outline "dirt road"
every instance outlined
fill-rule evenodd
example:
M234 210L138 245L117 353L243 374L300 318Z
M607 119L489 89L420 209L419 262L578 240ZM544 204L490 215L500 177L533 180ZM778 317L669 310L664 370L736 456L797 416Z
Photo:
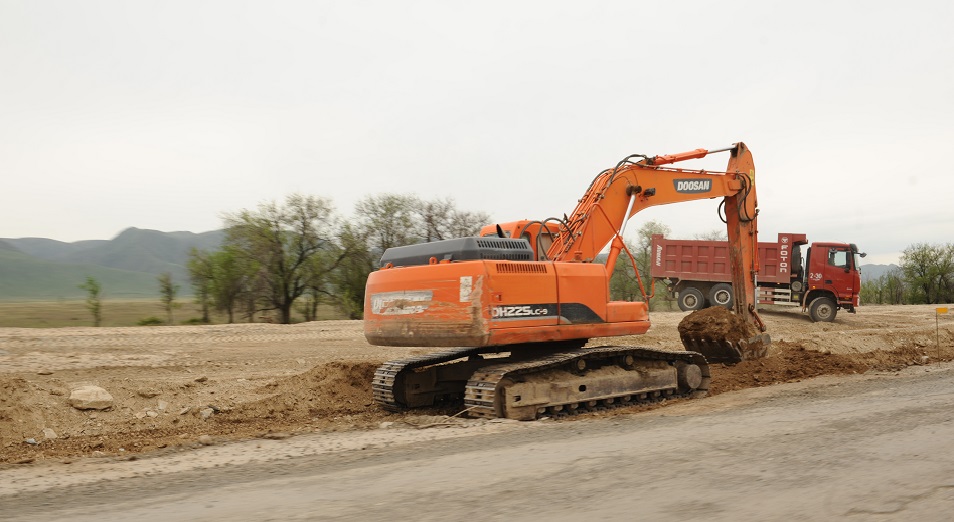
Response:
M162 457L137 461L84 462L68 473L55 467L6 471L0 491L0 513L13 520L139 521L191 520L541 520L809 520L948 520L954 505L954 412L954 363L895 372L815 379L798 383L744 390L705 400L685 401L648 412L570 422L496 422L419 430L393 429L390 438L374 438L365 433L313 434L279 441L252 441L198 450L186 458Z

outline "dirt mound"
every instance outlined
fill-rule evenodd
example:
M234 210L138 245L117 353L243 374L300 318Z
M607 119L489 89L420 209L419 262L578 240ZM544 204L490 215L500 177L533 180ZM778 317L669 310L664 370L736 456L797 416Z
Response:
M693 312L680 321L677 330L682 338L713 340L726 340L733 343L748 339L757 333L744 319L722 307L711 307Z
M380 412L372 403L371 380L379 363L341 361L317 366L303 373L269 383L256 390L259 394L268 394L268 397L238 406L221 418L226 421L231 418L244 419L258 418L265 419L281 419L284 423L293 420L310 420L324 425L343 416L366 415Z
M34 387L31 383L21 378L10 378L0 380L0 441L16 440L20 441L38 434L43 428L43 415L40 401L43 397Z
M844 355L824 353L807 349L799 343L777 342L772 344L772 355L761 359L745 360L732 366L716 365L710 367L712 378L710 389L710 396L733 390L790 382L794 382L823 375L861 374L869 369L869 365L855 357Z

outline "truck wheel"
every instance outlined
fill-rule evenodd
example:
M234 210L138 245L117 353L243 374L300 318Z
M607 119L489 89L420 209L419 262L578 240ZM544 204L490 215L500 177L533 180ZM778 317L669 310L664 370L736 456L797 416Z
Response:
M705 299L701 291L693 287L687 287L679 292L678 303L679 306L682 311L693 311L702 309L705 305Z
M721 306L731 310L734 303L734 296L732 286L725 283L718 283L712 287L709 293L709 300L712 305L717 306Z
M816 322L832 322L836 316L837 310L836 304L831 298L825 297L820 297L813 300L809 306L809 314L812 320Z

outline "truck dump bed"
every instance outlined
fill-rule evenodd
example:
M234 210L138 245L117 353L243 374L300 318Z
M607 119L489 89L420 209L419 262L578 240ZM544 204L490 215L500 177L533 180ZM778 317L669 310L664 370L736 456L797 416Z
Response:
M726 241L678 240L667 239L659 234L652 236L652 259L650 276L654 278L665 278L696 281L723 282L731 282L728 259L730 244ZM796 247L807 243L807 234L787 233L779 233L777 242L758 242L759 283L789 283L796 276L801 265L801 259Z

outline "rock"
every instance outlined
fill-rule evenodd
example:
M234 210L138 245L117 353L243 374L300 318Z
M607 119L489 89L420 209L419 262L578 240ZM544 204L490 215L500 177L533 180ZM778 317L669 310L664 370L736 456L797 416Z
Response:
M188 407L184 407L181 411L180 409L179 415L184 415L190 412L191 408L192 407L186 406Z
M204 376L202 376L197 378L193 381L200 383L203 383L208 381L208 377Z
M214 414L214 410L211 408L205 408L199 411L200 418L204 419L205 420L209 418Z
M394 422L386 421L387 422L382 422L379 424L379 428L382 429L386 429L392 427L394 424Z
M24 440L24 444L25 443L32 445L36 445L40 443L33 438L28 438Z
M269 432L262 435L262 438L274 440L280 440L289 438L291 435L285 432Z
M42 370L37 372L38 375L52 375L53 373L52 371L48 370Z
M161 390L149 388L150 389L141 389L137 391L137 395L143 398L152 398L162 394Z
M84 410L90 409L97 410L104 410L112 407L114 402L113 397L104 389L100 387L91 385L86 385L72 390L69 399L69 403L73 408Z
M158 413L154 411L150 410L149 410L145 412L146 416L151 417L149 418L154 418L158 416Z
M157 409L161 411L165 411L167 409L168 405L169 404L165 401L159 400L157 405Z
M53 440L57 439L57 435L55 431L52 429L48 428L44 428L42 431L45 439L49 440Z
M146 417L146 412L145 412L139 411L141 412L137 412L133 415L138 419L142 419Z
M214 444L214 441L212 437L208 435L202 435L198 438L198 442L204 446L210 446Z

